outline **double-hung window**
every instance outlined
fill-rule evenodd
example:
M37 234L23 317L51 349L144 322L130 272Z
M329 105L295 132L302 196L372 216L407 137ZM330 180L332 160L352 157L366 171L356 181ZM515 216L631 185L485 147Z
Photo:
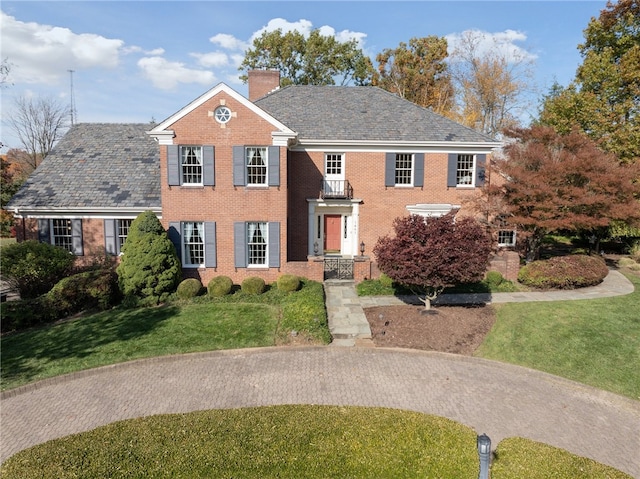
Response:
M182 222L182 229L183 255L183 262L184 266L201 266L205 264L205 239L204 222Z
M118 252L121 251L127 237L133 220L131 219L121 219L116 221L117 229Z
M52 243L53 245L61 247L73 253L73 246L72 225L70 219L53 219L51 223Z
M83 255L83 248L82 219L73 219L56 218L52 219L38 219L38 241L50 244L63 248L76 255Z
M385 186L390 187L424 187L424 153L395 153L388 152L385 157Z
M395 185L404 185L411 186L413 183L413 155L406 153L397 153L395 160Z
M498 246L505 247L514 247L516 243L516 232L513 230L498 230Z
M180 146L180 155L182 178L182 185L203 185L203 167L202 146Z
M245 152L247 175L247 185L254 185L267 186L267 170L268 166L267 153L267 147L246 147Z
M448 165L447 186L452 187L470 188L483 186L485 179L485 170L486 154L471 154L465 153L463 154L453 153L449 155Z
M280 222L260 222L252 221L250 222L238 222L234 223L234 263L236 268L269 268L280 267Z
M474 155L466 154L459 154L458 157L456 171L456 184L459 186L474 186L474 162Z
M268 234L267 223L261 222L249 222L247 225L247 262L249 267L254 266L267 266L267 259L268 251L267 247L268 243Z
M184 268L213 268L217 267L216 223L209 221L200 222L196 221L186 221L182 222L169 222L168 235L174 246Z

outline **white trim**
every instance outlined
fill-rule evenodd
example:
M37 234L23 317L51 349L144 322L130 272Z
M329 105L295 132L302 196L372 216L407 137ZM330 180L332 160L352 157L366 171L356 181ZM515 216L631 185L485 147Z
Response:
M171 143L165 143L170 135L174 135L166 129L182 118L184 117L209 100L220 93L225 93L235 100L272 125L278 130L283 133L295 137L296 134L290 129L250 101L225 84L220 82L219 84L203 94L147 132L146 133L155 138L163 144L173 144Z
M291 151L323 151L328 152L332 149L343 151L382 152L394 151L395 152L403 152L409 150L414 153L419 152L447 153L455 151L456 152L474 154L485 154L490 153L494 150L502 147L502 143L496 142L454 142L438 141L410 142L404 141L360 140L351 141L337 140L325 140L299 139L295 144L290 146Z
M11 210L15 217L19 219L45 219L61 217L73 219L126 219L135 218L141 213L145 211L152 211L160 220L162 217L162 211L161 207L153 208L137 208L125 207L116 209L82 208L50 208L34 210L23 208L15 208Z
M413 205L407 205L406 208L410 214L423 216L424 217L440 217L449 213L454 210L458 210L462 207L460 205L446 204L415 204Z

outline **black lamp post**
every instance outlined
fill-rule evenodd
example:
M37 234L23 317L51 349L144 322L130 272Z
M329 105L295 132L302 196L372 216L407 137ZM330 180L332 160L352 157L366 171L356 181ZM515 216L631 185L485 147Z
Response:
M489 470L491 451L491 439L484 433L477 437L477 447L480 459L480 466L479 479L488 479L489 475Z
M360 244L360 250L361 256L363 256L365 249L365 244L363 240Z

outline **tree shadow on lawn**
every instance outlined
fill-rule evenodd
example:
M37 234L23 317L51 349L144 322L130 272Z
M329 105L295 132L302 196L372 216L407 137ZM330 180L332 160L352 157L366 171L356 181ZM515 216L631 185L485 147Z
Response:
M49 362L71 360L80 360L95 354L102 348L112 343L120 343L140 338L157 329L164 321L173 317L178 313L179 308L175 306L162 306L154 308L126 309L116 309L100 313L87 318L83 317L74 318L36 329L3 337L1 355L3 372L2 376L3 387L6 382L19 377L28 382L41 376Z

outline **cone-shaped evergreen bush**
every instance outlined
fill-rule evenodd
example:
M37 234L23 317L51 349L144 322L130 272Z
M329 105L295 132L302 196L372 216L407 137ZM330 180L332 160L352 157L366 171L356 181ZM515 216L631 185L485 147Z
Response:
M117 269L120 287L125 296L135 296L142 299L152 299L156 302L164 301L168 295L175 291L181 279L181 265L173 245L157 217L153 212L148 211L141 214L132 222L128 236L122 249L123 254L120 264Z

